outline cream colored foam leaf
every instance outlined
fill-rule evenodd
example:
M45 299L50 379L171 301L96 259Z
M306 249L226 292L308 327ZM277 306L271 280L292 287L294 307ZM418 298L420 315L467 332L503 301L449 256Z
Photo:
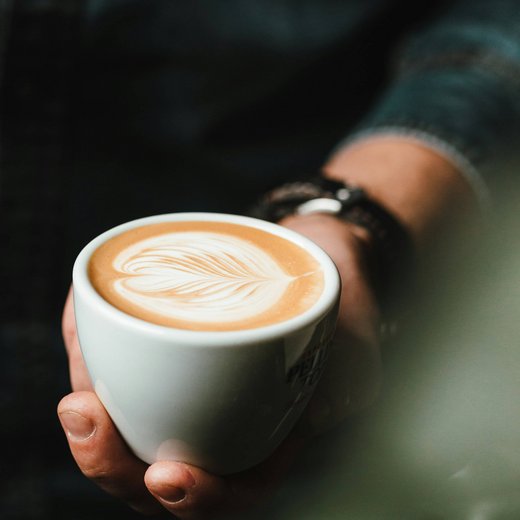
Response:
M247 318L263 312L276 303L283 295L292 279L270 255L249 241L230 235L206 232L181 232L162 235L141 241L118 254L113 266L122 274L113 286L121 296L151 312L174 318L200 322L234 321Z

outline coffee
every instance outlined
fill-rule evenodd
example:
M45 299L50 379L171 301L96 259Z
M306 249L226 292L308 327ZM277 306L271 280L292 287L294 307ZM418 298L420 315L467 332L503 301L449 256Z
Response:
M95 250L91 257L88 268L89 279L96 290L105 300L123 312L149 322L176 328L203 331L228 331L257 328L288 320L310 309L318 300L324 288L324 274L319 262L302 247L289 240L260 229L240 224L211 221L177 221L146 225L126 231L110 239Z

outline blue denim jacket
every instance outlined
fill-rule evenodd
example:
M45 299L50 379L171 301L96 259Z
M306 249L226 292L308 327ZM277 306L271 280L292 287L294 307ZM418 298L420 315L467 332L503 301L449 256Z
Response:
M520 5L513 1L488 2L484 0L447 2L445 7L409 36L404 42L397 57L392 78L375 105L361 123L361 132L396 132L417 137L450 156L458 165L475 189L483 203L486 198L486 185L493 190L500 183L496 176L514 173L514 166L518 161L518 150L520 142Z
M92 0L66 3L55 0L3 2L4 67L9 55L8 21L22 12L45 25L51 13L61 13L63 22L55 24L55 31L66 31L66 18L79 18L79 29L62 41L79 49L67 58L76 60L74 93L71 119L81 120L80 140L98 149L100 142L113 152L131 142L139 148L150 145L161 153L172 148L191 151L260 189L286 178L301 176L320 164L337 143L377 132L406 134L424 141L448 154L460 167L481 197L485 197L485 182L492 187L498 164L516 153L520 137L520 9L516 0L477 0L427 1L416 7L402 0L230 1L223 4L207 1L192 3L173 1ZM43 45L44 32L33 26L32 43ZM8 65L3 79L16 81L16 75ZM30 56L14 49L16 60L30 60Z
M238 168L262 174L247 164L266 153L292 172L322 159L343 134L350 140L374 132L403 133L426 141L454 159L482 198L486 197L482 176L492 185L493 175L507 156L516 153L520 139L520 7L515 0L427 1L416 7L400 0L340 1L230 1L224 8L212 2L199 2L193 7L184 3L155 1L147 4L125 1L90 1L88 13L91 48L104 47L109 64L126 59L132 68L136 59L143 65L139 71L126 70L132 90L124 110L137 102L140 106L131 123L154 138L195 145ZM270 162L259 159L262 168L271 169Z

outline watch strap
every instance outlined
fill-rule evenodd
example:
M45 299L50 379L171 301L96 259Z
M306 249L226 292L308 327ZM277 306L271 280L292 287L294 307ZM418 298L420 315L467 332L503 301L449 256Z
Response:
M374 265L372 271L375 285L383 306L389 294L392 294L399 284L409 277L413 262L413 251L412 240L403 225L386 209L368 196L363 189L318 176L307 181L288 183L272 190L263 196L251 214L259 218L276 222L287 216L297 214L325 213L332 214L365 229L369 232L371 248L370 257Z

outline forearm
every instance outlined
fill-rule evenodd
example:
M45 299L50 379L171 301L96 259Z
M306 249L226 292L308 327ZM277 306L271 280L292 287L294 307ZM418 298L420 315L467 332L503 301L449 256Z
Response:
M441 232L463 223L467 219L478 215L478 207L475 195L470 186L453 163L436 152L417 141L398 136L392 137L375 136L338 151L324 167L325 175L336 180L359 186L365 190L368 195L394 215L407 229L418 249L422 250Z

